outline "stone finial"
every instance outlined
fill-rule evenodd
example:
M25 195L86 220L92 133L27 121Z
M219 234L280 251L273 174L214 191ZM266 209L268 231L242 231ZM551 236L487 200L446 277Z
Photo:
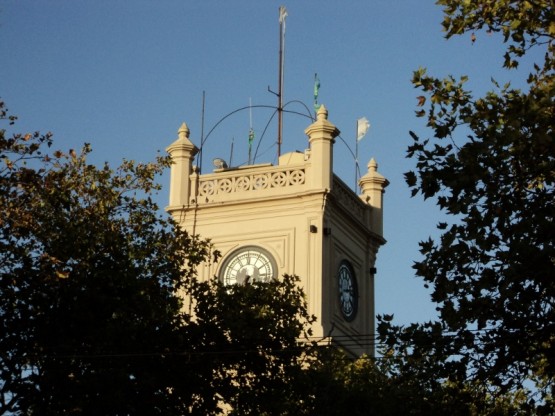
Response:
M383 189L389 185L389 181L385 178L377 171L378 165L374 158L372 158L367 165L368 170L366 174L359 180L359 185L363 188L363 192L364 191L373 187L373 185L377 185L379 188Z
M374 158L372 158L369 162L367 166L369 172L374 173L372 172L377 172L378 165Z
M313 139L326 137L328 140L332 140L341 133L340 132L335 125L332 124L328 119L328 111L323 103L317 111L317 120L305 129L305 134L309 135L309 141L312 141ZM322 137L322 133L324 134Z
M182 123L182 124L178 130L178 138L166 149L171 155L176 157L180 152L184 152L188 153L190 158L198 152L198 148L189 140L190 131L186 123Z
M322 104L318 110L317 113L317 120L327 120L328 118L328 111L323 104Z
M190 131L186 123L184 122L181 126L178 131L178 137L179 139L183 139L187 138L188 139L190 135Z

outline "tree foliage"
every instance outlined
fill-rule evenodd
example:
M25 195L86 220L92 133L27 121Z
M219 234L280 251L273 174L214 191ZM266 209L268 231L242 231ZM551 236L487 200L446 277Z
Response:
M382 416L407 415L440 415L447 414L455 416L496 415L514 416L528 414L520 409L525 396L520 392L495 396L478 384L466 383L442 382L436 377L421 377L421 371L427 371L435 367L433 363L408 357L411 365L405 367L406 361L388 352L378 358L364 356L354 360L335 348L319 349L318 359L306 373L310 380L312 402L306 415L338 416L342 415L365 416L378 415Z
M555 383L555 216L555 140L553 128L555 117L555 22L554 3L550 0L498 0L494 1L438 0L445 13L443 24L447 38L468 33L472 42L479 42L483 31L500 34L505 45L504 66L510 70L516 68L531 49L542 49L542 59L534 64L526 79L527 89L516 89L509 84L501 86L492 79L492 89L482 97L476 97L466 87L467 77L435 78L422 69L415 71L412 82L423 93L418 98L418 116L426 119L434 137L424 140L411 132L414 141L408 150L408 157L415 160L417 169L404 175L413 194L435 199L441 209L452 216L452 221L438 224L441 235L437 240L430 239L420 244L423 259L414 264L415 271L432 289L432 300L437 303L441 321L401 328L393 326L389 317L383 317L379 326L382 338L395 351L415 357L435 357L436 375L457 382L469 378L502 391L521 388L526 381L536 383L533 391L541 396L539 402L530 397L528 405L548 410Z
M270 414L272 408L285 409L299 399L292 387L312 347L300 341L312 321L295 277L287 276L272 283L224 288L216 281L198 282L194 267L214 256L209 242L188 234L160 212L151 196L159 188L154 179L171 161L165 157L147 165L126 160L116 170L87 163L90 146L66 152L51 150L51 134L12 134L0 129L0 414L35 414L39 415L84 414L120 415L127 414L201 415L218 414L225 405L240 414ZM1 117L7 124L16 120L0 102Z

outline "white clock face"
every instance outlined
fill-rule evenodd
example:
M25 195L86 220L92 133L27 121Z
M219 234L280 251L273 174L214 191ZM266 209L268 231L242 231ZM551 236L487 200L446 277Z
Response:
M230 255L223 264L221 275L222 280L225 285L242 284L256 282L267 282L276 277L277 267L274 259L266 250L253 246L248 246L237 250Z
M347 261L343 261L340 265L338 272L338 290L340 310L345 320L350 322L355 319L358 307L358 293L357 284L354 272L351 266Z

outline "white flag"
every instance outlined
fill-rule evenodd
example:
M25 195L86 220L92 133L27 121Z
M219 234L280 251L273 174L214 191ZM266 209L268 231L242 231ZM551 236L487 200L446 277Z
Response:
M285 23L285 19L288 15L287 11L285 7L286 6L280 6L279 11L279 23Z
M370 127L370 124L368 120L364 117L363 117L357 120L357 141L359 141L365 136L367 132Z

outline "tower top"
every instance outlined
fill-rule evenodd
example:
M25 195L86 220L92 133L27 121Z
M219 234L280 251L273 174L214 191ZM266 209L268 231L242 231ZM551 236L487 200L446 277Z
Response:
M340 133L339 129L333 124L328 120L328 111L322 103L317 113L317 120L305 129L305 133L309 138L309 142L323 139L333 141Z
M368 171L359 181L362 191L361 198L367 202L372 207L371 216L371 224L373 231L380 235L383 235L383 193L385 192L385 188L389 185L389 181L377 171L378 165L373 157L368 164Z
M189 138L190 134L190 131L186 123L184 121L183 123L179 129L178 132L178 137L180 140L184 140Z
M327 120L328 118L328 111L322 103L317 113L317 120Z
M189 140L190 131L186 123L183 123L178 130L178 138L169 146L165 149L173 158L182 157L186 157L192 160L193 156L197 154L199 149Z
M362 185L364 191L366 184L379 184L383 189L389 185L389 181L382 176L377 170L378 169L378 165L374 158L372 158L367 165L368 171L359 181L359 185Z
M374 158L372 158L369 162L367 166L369 172L377 172L378 165Z

